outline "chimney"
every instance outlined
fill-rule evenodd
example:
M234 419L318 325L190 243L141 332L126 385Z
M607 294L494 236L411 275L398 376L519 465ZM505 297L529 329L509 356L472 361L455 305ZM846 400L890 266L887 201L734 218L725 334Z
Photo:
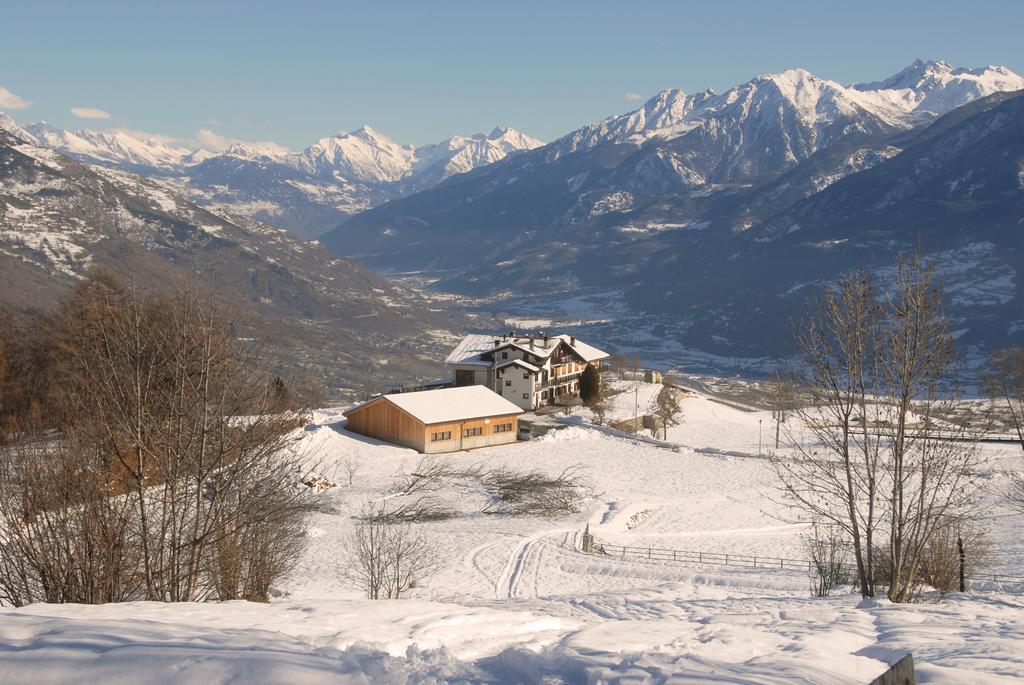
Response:
M575 336L571 336L570 339L570 344L571 346L575 346L576 344L576 340Z
M534 337L531 335L529 339L529 346L532 351L534 348Z
M499 346L501 341L497 339L496 339L492 342L494 342L494 347L498 347Z
M544 347L548 346L549 337L547 333L545 332L541 334L543 335Z

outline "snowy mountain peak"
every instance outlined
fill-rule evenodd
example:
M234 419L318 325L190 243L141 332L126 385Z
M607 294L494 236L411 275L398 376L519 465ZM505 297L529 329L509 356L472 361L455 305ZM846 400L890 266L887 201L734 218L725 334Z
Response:
M852 86L860 90L872 90L918 88L929 78L935 78L943 74L950 74L954 71L953 67L943 60L923 60L919 58L908 66L885 80L878 82L859 84Z
M486 138L491 141L499 144L508 152L533 149L543 145L542 141L511 127L496 127Z
M765 75L756 80L765 80L780 83L786 83L795 85L810 82L816 82L821 80L809 71L803 68L793 68L782 71Z
M29 131L22 127L13 119L4 113L0 111L0 130L4 130L25 141L32 143L36 142L35 138Z
M322 139L302 153L299 163L300 167L317 174L329 176L335 174L365 183L390 183L404 180L425 169L438 165L443 171L432 171L431 178L434 183L454 173L461 173L485 164L491 163L517 151L539 147L543 143L512 128L497 127L488 135L454 136L437 144L420 146L400 144L365 125L355 131Z
M386 143L394 143L394 141L385 135L380 133L368 125L364 124L354 131L342 135L356 136L368 140L385 142Z
M997 66L987 66L974 69L956 68L944 61L927 61L918 59L896 74L880 82L854 84L851 88L864 93L877 93L893 102L900 101L904 108L910 111L940 115L969 102L995 93L1024 89L1024 78L1005 67Z
M919 60L884 81L847 86L817 76L804 68L794 68L757 77L720 95L711 90L692 96L679 89L665 89L645 102L640 108L584 127L561 138L552 147L552 154L556 156L606 143L641 143L652 138L673 139L702 126L711 126L710 136L722 135L724 120L737 125L762 117L777 118L779 111L789 111L799 118L806 129L800 133L789 131L786 138L801 137L813 142L821 131L811 130L827 127L840 119L859 129L882 127L908 128L974 100L998 92L1024 89L1024 79L1005 67L955 68L944 61ZM810 141L807 150L814 150L815 144Z
M272 142L254 142L238 141L231 144L222 154L227 156L251 160L280 160L291 154L287 148Z

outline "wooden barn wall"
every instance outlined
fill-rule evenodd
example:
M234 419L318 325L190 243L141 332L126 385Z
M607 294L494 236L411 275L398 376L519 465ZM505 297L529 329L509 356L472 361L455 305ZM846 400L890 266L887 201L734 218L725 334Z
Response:
M348 416L348 426L350 430L365 435L420 450L424 450L424 425L418 420L409 415L387 400L381 400L364 407Z
M513 442L517 441L518 421L518 415L504 415L471 420L427 425L425 429L425 452L430 453L448 452ZM450 431L452 435L452 439L447 441L431 442L432 433ZM481 426L483 430L481 435L467 438L462 438L462 430ZM511 431L494 433L493 426L502 423L512 423Z

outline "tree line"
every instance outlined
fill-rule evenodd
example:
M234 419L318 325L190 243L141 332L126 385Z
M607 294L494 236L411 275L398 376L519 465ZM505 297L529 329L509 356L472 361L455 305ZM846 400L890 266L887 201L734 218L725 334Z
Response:
M81 282L53 313L0 314L0 604L22 605L33 602L197 601L211 599L267 600L272 585L296 559L307 517L317 505L316 496L300 484L311 465L305 455L293 451L288 437L301 422L307 406L298 386L266 372L255 346L236 337L240 313L219 303L214 289L187 282L167 291L148 291L121 283L109 273L95 272Z

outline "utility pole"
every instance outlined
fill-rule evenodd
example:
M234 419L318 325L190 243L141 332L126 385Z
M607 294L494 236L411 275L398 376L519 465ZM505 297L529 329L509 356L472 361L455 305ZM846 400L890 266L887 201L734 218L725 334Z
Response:
M635 401L634 424L634 433L637 434L640 432L638 424L638 397L639 383L637 380L635 383Z
M959 532L957 540L959 563L959 592L965 592L965 552L962 538Z
M758 456L760 457L762 454L762 425L763 419L759 419L759 441Z

